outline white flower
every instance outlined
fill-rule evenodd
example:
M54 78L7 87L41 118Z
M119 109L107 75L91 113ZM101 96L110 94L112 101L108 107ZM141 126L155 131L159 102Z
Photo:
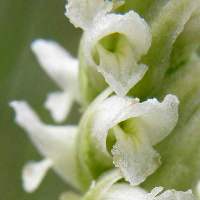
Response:
M37 58L41 66L45 71L55 82L61 90L61 91L54 92L48 95L48 97L45 103L45 107L50 111L54 119L59 122L63 121L68 114L72 105L74 101L79 102L80 100L79 94L78 79L78 60L74 58L64 49L56 43L52 41L48 41L39 39L34 41L31 46L33 51Z
M119 5L121 5L122 1L112 1L96 0L92 1L82 0L69 0L66 9L66 15L76 27L80 27L84 30L83 41L83 52L87 65L94 67L103 75L106 81L115 92L119 95L125 95L137 82L141 80L147 70L147 66L139 63L142 56L146 54L151 44L151 36L150 29L145 21L138 14L133 11L131 11L125 14L118 14L110 13L112 9ZM110 41L114 40L112 48L108 48L106 43Z
M185 29L192 28L191 24L186 24L189 18L199 14L192 15L200 0L192 1L188 0L178 1L171 1L163 6L160 13L156 13L155 18L151 20L151 29L146 21L134 11L130 11L124 14L112 12L123 4L124 0L68 0L66 7L66 15L75 26L84 30L80 48L80 63L81 67L80 78L83 85L83 93L86 97L86 102L90 102L108 83L109 87L94 100L82 116L79 126L53 126L44 124L28 104L23 101L14 101L10 103L16 113L16 123L25 130L33 143L43 157L40 162L30 161L24 166L22 174L23 186L27 192L34 192L51 167L69 184L80 192L87 190L86 194L71 192L61 194L60 200L175 200L195 200L191 190L185 192L173 190L165 190L161 187L156 187L150 192L138 187L149 176L155 172L161 163L161 157L159 153L163 153L159 148L157 152L154 147L162 141L172 132L178 120L178 111L179 99L174 95L168 94L161 102L154 98L142 102L137 98L125 96L144 76L148 68L146 64L151 66L150 71L137 90L142 90L144 84L151 84L144 87L145 95L139 94L145 98L149 95L149 91L155 83L168 80L168 69L171 58L170 52L175 53L175 59L180 53L172 51L172 44L178 47L175 41L178 35L182 32L185 24ZM40 39L32 42L32 49L42 67L58 86L61 91L51 93L45 102L45 106L57 122L63 121L68 114L74 101L83 104L79 95L80 91L78 81L78 68L79 62L55 42ZM181 34L177 42L182 42L185 36ZM199 197L199 182L195 191ZM179 82L169 87L175 88ZM178 20L173 18L177 12ZM165 92L161 94L167 94L165 86L163 86ZM156 56L161 47L161 54ZM157 178L157 183L164 183ZM170 30L166 35L166 27ZM185 91L181 97L185 99ZM90 83L99 82L94 86ZM147 52L151 45L151 52ZM164 15L161 11L167 11ZM182 91L182 80L180 87ZM149 186L154 187L155 183ZM147 57L142 57L148 53ZM172 69L177 67L172 65ZM166 174L170 173L169 169ZM162 70L159 66L163 66Z
M38 187L46 173L49 168L51 167L68 183L76 188L80 188L79 187L78 179L76 169L76 151L75 145L77 134L77 126L54 126L43 124L36 114L26 102L20 101L14 101L10 103L11 107L15 110L16 114L16 123L24 129L33 143L44 158L44 161L34 162L30 162L26 164L23 170L23 183L24 189L28 192L34 191Z
M113 159L115 166L119 168L126 180L130 182L133 185L137 185L142 182L160 166L160 155L154 150L153 146L157 144L167 137L175 126L178 119L178 99L172 95L167 95L162 103L159 102L155 99L151 99L140 103L138 99L126 97L112 96L103 100L100 95L83 117L80 127L81 131L78 132L83 135L81 139L89 142L80 143L80 148L83 152L87 152L88 154L84 155L80 152L80 156L91 171L93 163L98 161L100 170L100 165L106 166L106 161L109 158ZM93 157L90 156L88 149L93 149L101 153L95 155L95 161L92 161ZM108 146L112 145L110 153L108 147ZM111 142L109 139L109 135L113 138ZM101 162L103 155L104 157L104 163ZM89 163L88 159L92 159Z

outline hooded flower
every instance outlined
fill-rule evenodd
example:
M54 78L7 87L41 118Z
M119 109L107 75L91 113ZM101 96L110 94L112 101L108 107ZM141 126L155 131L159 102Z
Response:
M178 118L178 101L175 95L167 95L161 103L155 99L150 99L144 102L139 102L139 100L134 98L114 96L108 97L112 93L107 90L97 98L94 102L88 109L82 119L79 129L79 155L82 168L89 172L91 176L96 177L101 171L112 167L112 158L114 164L122 173L123 177L133 185L137 185L142 182L160 166L160 156L152 147L160 142L168 136L175 126ZM90 178L88 174L86 178ZM96 152L95 155L91 152ZM102 158L104 161L102 164Z
M66 15L75 26L83 29L84 33L82 43L82 49L83 55L86 60L86 65L93 67L102 74L106 81L115 92L120 95L125 95L137 82L141 80L147 70L147 66L139 62L141 57L147 53L151 43L151 35L150 30L147 24L138 14L133 11L131 11L125 14L117 14L111 13L112 10L122 4L122 1L109 1L97 0L88 2L87 0L77 1L79 0L69 0L66 9ZM115 45L109 47L110 41Z

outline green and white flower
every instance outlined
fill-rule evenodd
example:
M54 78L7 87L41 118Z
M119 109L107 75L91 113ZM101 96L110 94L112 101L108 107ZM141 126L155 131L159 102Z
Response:
M55 42L40 39L33 42L32 49L42 67L61 89L61 92L50 93L44 106L49 109L53 117L57 122L61 122L68 115L73 101L78 102L82 107L82 115L77 125L55 126L44 124L28 104L23 101L14 101L10 103L16 113L16 123L24 129L44 159L38 162L32 161L25 165L22 175L24 189L29 192L35 191L51 166L68 184L76 189L77 193L73 191L62 193L60 200L192 200L199 199L200 164L199 160L200 100L200 76L200 22L200 0L142 0L125 0L68 0L66 7L66 15L74 26L83 29L83 35L80 43L79 60L74 58Z
M141 80L147 70L147 66L139 62L142 56L146 54L151 44L151 36L150 29L146 22L139 15L133 11L131 11L125 14L117 14L111 13L112 9L116 8L116 4L121 5L122 1L100 1L98 0L89 2L85 0L82 1L72 0L68 2L66 9L66 15L75 26L83 29L84 33L82 41L82 52L88 66L95 67L104 77L106 81L115 92L120 95L126 95L129 90L139 81ZM109 43L113 43L112 47Z
M93 178L98 177L98 173L102 173L102 171L111 167L113 162L115 166L119 168L126 180L130 182L133 185L137 185L142 182L160 166L160 156L152 147L160 142L168 136L175 126L178 119L178 101L175 95L167 95L162 103L159 102L155 99L150 99L144 102L141 102L137 99L126 97L113 96L106 98L109 94L106 90L105 94L100 95L88 109L82 119L79 130L79 152L78 154L80 162L83 169L86 168L90 172L90 176L85 172L81 175L87 174L87 178L91 177ZM94 154L91 152L97 152Z

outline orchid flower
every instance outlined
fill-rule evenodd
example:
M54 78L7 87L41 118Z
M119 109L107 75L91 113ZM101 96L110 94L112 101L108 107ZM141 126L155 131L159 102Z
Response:
M88 109L85 113L80 124L79 148L80 166L90 172L89 176L85 171L82 175L86 174L87 179L97 177L99 173L107 168L112 167L112 161L117 168L119 168L123 175L123 177L133 185L137 185L142 182L160 166L160 156L152 147L162 141L174 128L178 119L178 99L172 95L167 95L162 103L159 102L155 99L150 99L144 102L139 102L139 99L126 97L115 96L107 97L110 93L109 90L101 94ZM91 153L95 151L95 156Z
M81 1L75 0L69 0L69 1L66 7L66 15L75 26L82 28L84 32L82 44L83 44L82 51L86 61L86 65L96 68L104 77L106 81L115 92L120 95L126 95L129 90L139 81L141 80L147 70L147 66L139 62L142 56L146 54L151 44L151 36L150 29L146 22L139 15L133 11L131 11L125 14L117 14L111 13L112 10L123 3L122 1L101 1L97 0L89 2L85 0ZM109 47L110 40L115 40L115 45Z
M141 1L123 0L68 0L65 14L74 26L83 30L83 34L80 44L78 59L74 58L65 50L53 41L39 39L34 41L31 47L42 67L62 91L49 94L44 106L49 109L54 119L58 122L62 121L68 115L73 102L77 102L82 107L80 121L75 125L55 126L44 124L39 117L25 101L14 101L9 103L16 113L15 121L21 128L25 130L43 158L40 162L32 161L25 165L22 171L23 187L28 192L32 192L37 189L50 167L64 180L76 190L74 191L66 191L60 196L60 200L181 200L198 200L200 195L199 189L200 175L199 149L200 93L199 85L200 63L200 8L200 0L171 0L165 1L147 0Z

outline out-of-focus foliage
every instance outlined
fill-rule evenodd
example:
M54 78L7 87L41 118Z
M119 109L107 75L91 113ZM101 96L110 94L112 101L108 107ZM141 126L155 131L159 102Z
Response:
M13 119L14 114L8 105L9 101L16 99L26 99L40 114L45 122L53 122L48 113L42 106L48 92L56 90L55 85L40 68L29 48L32 41L37 38L43 38L56 40L67 48L75 56L77 52L80 32L74 29L73 27L64 16L64 7L65 1L45 0L40 1L30 0L0 0L0 95L0 173L0 199L7 200L23 200L27 199L32 200L55 200L61 192L66 190L66 186L50 171L51 175L46 177L40 188L33 194L27 194L22 190L21 181L21 169L24 163L30 159L41 160L39 156L24 133L25 132L14 124ZM75 116L70 118L71 123L75 120Z

